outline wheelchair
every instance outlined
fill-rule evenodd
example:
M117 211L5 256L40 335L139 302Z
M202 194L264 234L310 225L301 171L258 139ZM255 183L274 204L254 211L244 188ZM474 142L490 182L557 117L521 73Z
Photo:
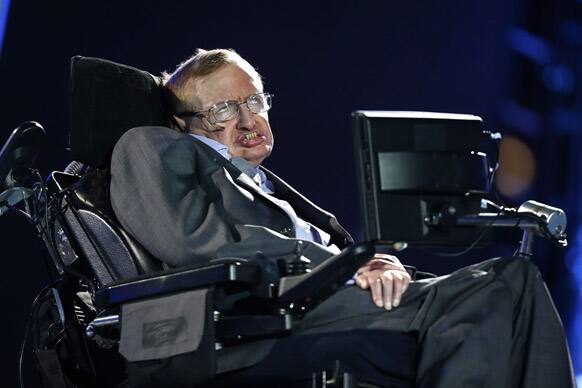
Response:
M376 252L372 242L352 245L313 269L308 268L298 241L295 260L284 261L266 257L259 251L252 260L233 257L173 270L155 258L119 225L109 203L109 161L113 147L124 132L138 126L152 125L171 126L160 80L147 72L101 59L77 56L71 60L71 126L70 141L72 161L63 171L52 172L46 183L33 167L36 155L41 147L45 133L39 123L25 122L15 130L0 153L0 172L3 182L0 188L0 214L16 210L35 225L41 237L56 280L41 291L33 304L30 324L31 342L35 363L45 387L138 387L251 386L369 387L378 385L332 356L322 370L316 367L297 370L293 377L284 381L240 381L229 360L234 355L260 353L255 346L263 343L265 350L279 337L289 335L305 313L332 295ZM539 234L565 243L565 214L558 209L530 204L521 209L521 225L509 216L493 215L459 219L464 225L521 226L525 231L520 254L531 255L531 234ZM399 333L398 347L400 372L395 373L389 387L413 387L418 350L416 337Z
M167 387L220 386L367 386L366 376L356 376L338 360L333 360L322 370L301 370L288 382L239 381L229 361L233 354L253 354L257 343L267 346L279 337L289 335L305 313L331 295L348 280L359 267L373 256L375 249L372 243L353 245L311 270L302 256L302 242L297 242L296 259L284 262L258 253L253 259L226 258L203 265L171 269L151 255L118 224L109 202L109 159L114 145L124 132L136 126L151 125L170 126L159 79L144 71L96 58L73 57L71 67L71 123L70 144L73 161L62 171L53 171L45 182L32 166L46 134L37 122L24 122L14 132L0 154L1 172L5 180L0 199L0 213L16 210L36 226L45 248L56 280L39 293L32 307L31 342L35 364L45 387L103 387L162 386ZM407 348L409 370L414 370L416 338L403 334L402 345ZM413 375L394 376L394 386L411 386Z

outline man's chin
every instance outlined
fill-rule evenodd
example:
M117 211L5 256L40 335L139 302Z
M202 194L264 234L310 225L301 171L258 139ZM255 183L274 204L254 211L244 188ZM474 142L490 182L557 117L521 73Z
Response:
M255 167L261 164L271 153L272 147L270 146L264 146L260 147L255 147L251 149L246 149L242 151L240 155L231 155L234 157L240 157L246 160L250 163Z

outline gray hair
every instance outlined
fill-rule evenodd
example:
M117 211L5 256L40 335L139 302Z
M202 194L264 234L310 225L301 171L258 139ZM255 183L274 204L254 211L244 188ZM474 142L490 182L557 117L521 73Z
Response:
M168 95L170 108L175 113L186 110L190 110L194 95L194 90L187 87L189 80L204 76L212 73L225 65L234 65L239 67L250 75L257 84L262 85L261 77L254 67L232 49L217 49L209 50L197 49L194 55L179 65L173 73L162 73L162 81Z

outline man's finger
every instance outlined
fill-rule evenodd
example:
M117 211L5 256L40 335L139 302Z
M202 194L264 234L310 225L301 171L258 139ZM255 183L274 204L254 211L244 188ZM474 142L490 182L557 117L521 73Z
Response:
M361 274L357 276L356 277L356 283L359 287L363 289L367 289L369 286L366 276Z
M391 271L386 271L382 273L383 291L383 298L384 306L387 310L391 310L393 305L393 287L394 279L393 275Z
M392 302L394 307L396 307L400 304L400 300L401 300L404 287L404 275L399 272L394 271L393 275L394 279L394 291L393 300Z
M382 271L391 270L403 270L403 269L400 264L383 261L376 261L368 264L368 269L369 271L378 270L384 270Z
M381 278L377 276L368 276L368 281L370 285L371 290L372 298L375 304L379 307L383 307L384 303L382 297L382 289L383 287Z
M404 295L408 288L411 282L411 278L409 274L407 273L402 273L403 277L402 286L402 290L400 294L399 302L399 304L402 299L403 294Z
M411 282L411 276L407 273L405 273L405 281L403 290L402 295L407 290Z
M370 271L370 266L371 265L367 264L358 269L357 274L362 274Z

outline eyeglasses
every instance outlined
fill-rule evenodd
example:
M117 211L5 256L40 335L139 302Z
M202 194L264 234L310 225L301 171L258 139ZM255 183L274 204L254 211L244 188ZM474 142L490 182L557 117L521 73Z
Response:
M241 102L232 100L220 102L213 105L207 111L193 111L178 113L177 117L186 117L190 116L203 117L207 118L210 124L214 126L214 125L234 119L238 117L240 108L241 105L246 104L249 110L253 113L257 114L265 112L271 109L272 105L272 99L273 95L269 93L259 93L249 96L245 101Z

